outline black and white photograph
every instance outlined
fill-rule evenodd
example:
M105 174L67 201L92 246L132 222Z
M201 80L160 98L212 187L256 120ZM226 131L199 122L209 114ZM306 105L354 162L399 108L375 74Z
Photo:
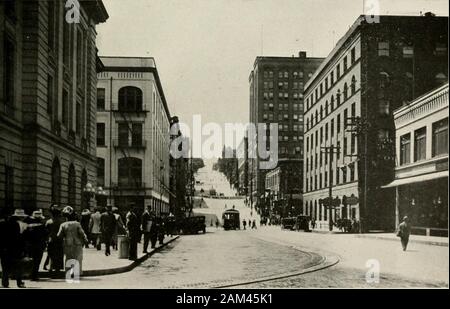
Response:
M305 289L449 289L448 210L448 119L449 115L448 50L449 0L0 0L0 271L2 279L0 292L26 290L153 290L174 292L166 304L195 304L203 308L215 304L275 304L278 300L270 291Z

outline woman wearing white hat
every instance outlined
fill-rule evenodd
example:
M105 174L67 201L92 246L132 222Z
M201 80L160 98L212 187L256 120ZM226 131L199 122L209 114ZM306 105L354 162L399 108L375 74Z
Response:
M76 219L76 215L72 207L68 206L63 209L63 214L67 217L67 221L61 224L58 234L58 237L63 238L64 242L64 251L66 263L66 267L68 261L75 260L78 262L79 270L79 274L82 275L82 270L83 248L84 244L88 242L87 236L84 232L80 223Z

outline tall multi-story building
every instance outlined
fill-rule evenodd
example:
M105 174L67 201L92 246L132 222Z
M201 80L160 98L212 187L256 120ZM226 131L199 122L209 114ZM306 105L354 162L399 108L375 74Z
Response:
M324 59L307 57L305 52L300 52L298 57L257 57L254 63L254 67L249 77L250 91L250 123L257 125L274 123L278 125L278 152L278 167L289 173L290 168L285 166L291 163L298 165L300 172L302 168L303 155L303 92L306 82ZM265 191L265 174L267 170L261 169L257 139L260 134L267 136L268 132L256 132L256 140L249 136L249 170L248 183L250 202L255 203L262 215L267 215L268 206ZM301 191L303 177L291 181L288 191ZM270 144L270 138L265 138L266 142Z
M242 140L238 147L236 154L237 154L238 165L238 169L239 181L238 180L239 186L239 194L242 195L247 196L248 186L248 138L245 136Z
M97 94L97 139L98 183L102 185L107 193L109 202L124 212L134 205L142 210L146 206L150 206L157 214L169 212L169 175L170 115L155 62L153 58L101 57L105 69L98 75Z
M394 225L394 190L380 188L393 180L395 163L394 144L395 136L393 110L446 81L448 74L448 30L448 18L427 14L423 16L379 16L379 22L367 21L365 16L360 16L335 47L305 86L305 135L304 212L315 218L319 227L329 228L330 216L333 223L338 218L352 218L360 222L362 230L392 229ZM326 206L331 183L332 189L333 207Z
M96 160L95 127L97 69L101 66L96 53L96 25L107 21L108 15L102 1L80 1L79 14L79 23L66 19L65 1L8 0L0 2L0 84L0 207L23 207L27 212L37 208L48 210L52 203L73 206L77 211L86 206L91 196L82 194L88 183L95 184L96 178Z
M170 136L171 140L170 155L170 194L170 212L178 219L182 218L186 211L188 206L186 201L189 170L189 166L188 149L189 145L187 139L182 134L179 123L179 119L177 116L173 116L170 121ZM184 146L186 150L183 154L183 146Z

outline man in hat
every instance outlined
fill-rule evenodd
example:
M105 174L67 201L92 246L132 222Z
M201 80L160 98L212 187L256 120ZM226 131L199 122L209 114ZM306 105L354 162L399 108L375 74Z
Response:
M47 234L47 230L44 224L44 218L42 210L37 210L33 212L31 217L27 219L27 229L24 233L26 241L28 241L29 245L30 255L32 259L32 268L31 281L39 281L39 269L41 262L46 246Z
M150 239L150 233L152 226L154 223L150 214L149 207L148 205L142 215L141 222L141 227L144 237L143 254L148 253L148 251L147 251Z
M141 238L140 224L139 220L137 216L137 208L135 208L133 204L132 206L126 217L126 227L129 240L129 259L132 260L136 260L137 258L137 245Z
M22 209L16 209L13 215L8 220L7 214L3 214L3 218L0 223L0 235L2 238L0 242L0 255L2 270L2 285L5 289L9 287L9 278L10 274L14 273L18 288L24 288L25 284L22 280L22 272L21 261L24 255L25 245L23 233L27 225L22 221L28 217Z
M91 239L90 234L89 227L91 215L91 213L89 209L84 209L81 214L81 218L80 222L84 232L87 235L88 239ZM85 243L85 248L89 248L89 243Z
M406 251L409 240L411 229L409 222L409 220L407 216L406 215L403 219L402 223L399 225L398 229L397 236L400 237L401 242L403 250L404 251Z
M107 205L106 210L101 216L101 230L103 241L105 244L105 255L108 256L112 253L110 253L110 248L114 232L115 233L117 221L116 223L116 218L112 212L112 207L111 205Z
M92 239L97 250L101 250L101 238L100 240L101 234L101 213L99 208L96 208L94 213L91 215L90 224L90 232L92 236Z
M44 269L46 269L48 262L50 262L50 273L53 275L58 276L59 272L64 268L64 254L63 241L57 235L61 225L63 223L66 221L62 214L62 209L57 205L52 205L50 209L51 214L52 218L47 221L45 225L47 229L48 241L48 248L47 252L49 261L46 260L44 264Z

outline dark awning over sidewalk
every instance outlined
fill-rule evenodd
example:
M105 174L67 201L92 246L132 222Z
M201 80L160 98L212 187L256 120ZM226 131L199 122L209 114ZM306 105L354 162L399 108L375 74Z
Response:
M381 187L383 188L389 188L404 185L422 182L437 179L447 177L447 179L449 175L448 171L441 171L443 172L439 172L422 175L405 178L397 179L387 185Z

